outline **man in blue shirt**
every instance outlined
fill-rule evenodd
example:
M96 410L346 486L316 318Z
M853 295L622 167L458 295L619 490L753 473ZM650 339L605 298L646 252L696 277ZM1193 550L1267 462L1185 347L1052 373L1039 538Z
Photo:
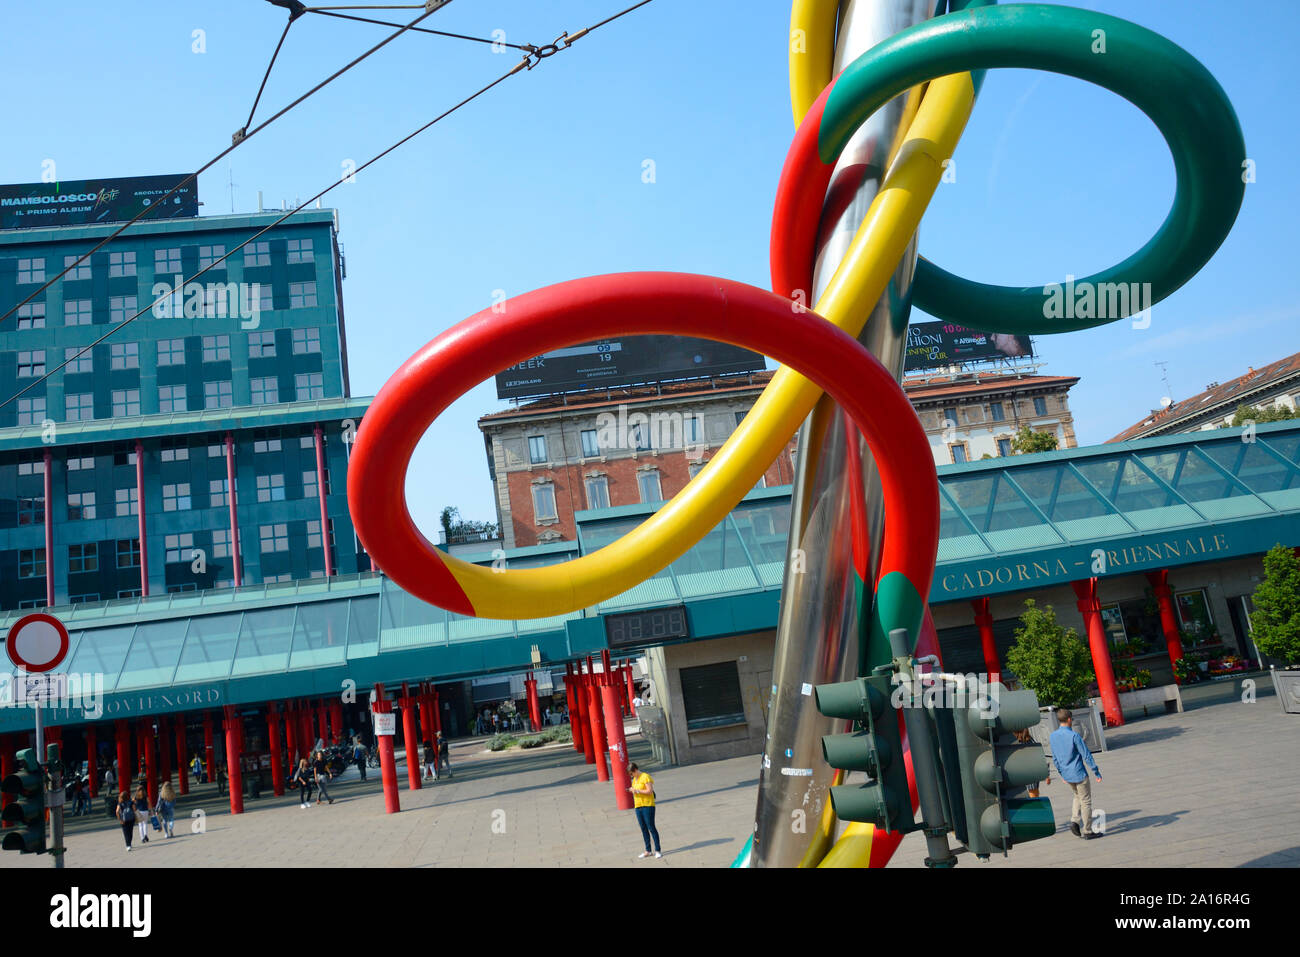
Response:
M1049 736L1053 761L1059 774L1073 792L1073 799L1070 828L1073 834L1084 839L1093 839L1102 835L1091 831L1091 788L1087 772L1090 767L1098 783L1103 779L1082 737L1072 727L1072 714L1069 709L1059 708L1056 713L1060 727Z

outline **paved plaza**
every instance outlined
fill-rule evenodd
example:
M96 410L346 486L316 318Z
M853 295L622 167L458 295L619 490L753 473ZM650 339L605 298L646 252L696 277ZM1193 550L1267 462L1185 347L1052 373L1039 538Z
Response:
M568 745L496 754L485 752L482 738L453 744L453 776L414 792L407 790L404 764L399 764L401 814L386 815L377 770L364 782L345 779L330 786L336 803L301 809L295 795L245 800L246 814L233 817L213 786L201 786L179 801L175 839L152 838L127 854L119 827L100 809L93 817L69 818L67 866L166 867L223 866L437 866L724 867L736 857L752 826L759 764L758 755L683 767L653 769L647 742L630 732L629 754L653 772L658 796L657 819L666 854L661 861L637 861L642 845L633 813L615 809L611 784L595 782L594 770ZM1056 811L1059 833L982 864L962 853L960 867L1101 866L1105 867L1300 866L1300 716L1283 714L1265 676L1256 703L1241 703L1239 683L1189 689L1186 713L1147 718L1107 732L1109 750L1096 756L1105 780L1094 788L1094 807L1105 812L1106 838L1086 843L1070 835L1068 790L1057 780L1044 790ZM914 833L902 843L893 866L922 866L925 841ZM0 854L0 867L50 867L48 856ZM197 819L204 824L203 834L190 832Z

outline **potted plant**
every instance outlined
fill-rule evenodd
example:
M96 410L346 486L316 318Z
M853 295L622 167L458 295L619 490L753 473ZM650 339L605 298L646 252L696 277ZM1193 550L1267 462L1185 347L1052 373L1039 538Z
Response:
M1100 721L1087 701L1087 691L1095 678L1088 648L1073 629L1059 625L1052 605L1039 607L1033 599L1028 599L1020 619L1021 625L1015 630L1015 641L1007 654L1007 665L1023 685L1036 693L1049 732L1056 726L1049 713L1059 707L1071 708L1078 715L1077 722L1089 745L1104 750ZM1094 730L1097 741L1089 740L1093 735Z

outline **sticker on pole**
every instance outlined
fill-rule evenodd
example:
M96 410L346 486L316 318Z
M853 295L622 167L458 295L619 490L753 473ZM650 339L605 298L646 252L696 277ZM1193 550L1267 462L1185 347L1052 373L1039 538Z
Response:
M373 713L374 725L374 734L382 736L395 736L396 714L390 712L388 713Z
M14 665L30 673L41 673L49 671L58 666L66 656L69 646L68 632L62 622L50 615L43 613L33 613L20 619L10 628L6 641L6 648L9 658Z

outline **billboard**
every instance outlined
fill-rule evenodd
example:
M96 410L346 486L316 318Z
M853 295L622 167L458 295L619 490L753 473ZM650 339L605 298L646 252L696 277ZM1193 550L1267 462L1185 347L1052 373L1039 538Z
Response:
M0 185L0 229L6 229L93 224L128 221L142 210L154 207L169 190L186 178L186 174L167 175L43 183ZM197 183L196 178L167 198L160 208L154 208L145 216L148 220L198 216Z
M498 398L505 399L619 386L675 379L757 371L765 368L764 356L729 344L682 336L629 336L624 338L599 340L549 352L506 369L495 377Z
M935 321L910 325L908 329L904 371L909 372L969 362L983 362L1010 358L1033 357L1032 346L1029 336L979 332L955 324Z

